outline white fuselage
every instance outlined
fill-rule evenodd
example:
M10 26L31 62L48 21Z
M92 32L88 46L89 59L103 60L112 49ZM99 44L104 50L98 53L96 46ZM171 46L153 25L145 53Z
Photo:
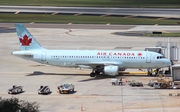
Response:
M13 52L13 54L21 57L27 59L35 61L40 63L47 64L64 67L76 67L93 68L93 66L100 65L115 65L119 67L120 68L159 68L166 67L170 65L170 61L162 56L163 55L154 52L146 51L130 51L104 50L29 50L27 51L17 51Z

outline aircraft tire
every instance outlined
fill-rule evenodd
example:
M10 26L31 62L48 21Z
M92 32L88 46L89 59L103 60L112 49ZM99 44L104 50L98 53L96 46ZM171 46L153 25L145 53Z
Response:
M91 77L95 77L95 73L91 73L90 76Z
M99 71L95 71L95 74L100 74L100 72Z

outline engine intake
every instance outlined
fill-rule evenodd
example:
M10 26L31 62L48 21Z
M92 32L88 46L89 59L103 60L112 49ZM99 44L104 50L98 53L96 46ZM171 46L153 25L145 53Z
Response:
M111 65L106 66L104 68L104 72L106 75L115 76L119 74L119 67L117 66Z

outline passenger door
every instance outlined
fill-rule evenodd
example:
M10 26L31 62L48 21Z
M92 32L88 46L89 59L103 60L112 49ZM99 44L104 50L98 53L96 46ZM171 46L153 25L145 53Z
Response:
M148 53L146 55L146 63L151 63L151 55L152 54Z
M41 57L41 61L46 61L46 53L47 52L43 51Z

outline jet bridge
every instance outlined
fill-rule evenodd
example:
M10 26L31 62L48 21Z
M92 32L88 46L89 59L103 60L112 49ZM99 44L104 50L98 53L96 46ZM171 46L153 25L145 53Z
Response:
M156 52L162 54L163 54L162 49L161 47L147 47L146 46L145 51L151 51Z
M177 65L173 65L171 68L171 72L172 70L171 74L173 81L180 81L180 64L175 64Z
M180 60L180 50L174 42L174 44L172 43L171 42L170 51L167 50L169 50L168 47L169 46L167 46L163 44L164 45L160 44L156 44L158 45L155 47L147 47L146 46L145 51L151 51L156 52L161 54L167 58L174 62L175 61L176 61ZM168 53L169 51L169 55Z

